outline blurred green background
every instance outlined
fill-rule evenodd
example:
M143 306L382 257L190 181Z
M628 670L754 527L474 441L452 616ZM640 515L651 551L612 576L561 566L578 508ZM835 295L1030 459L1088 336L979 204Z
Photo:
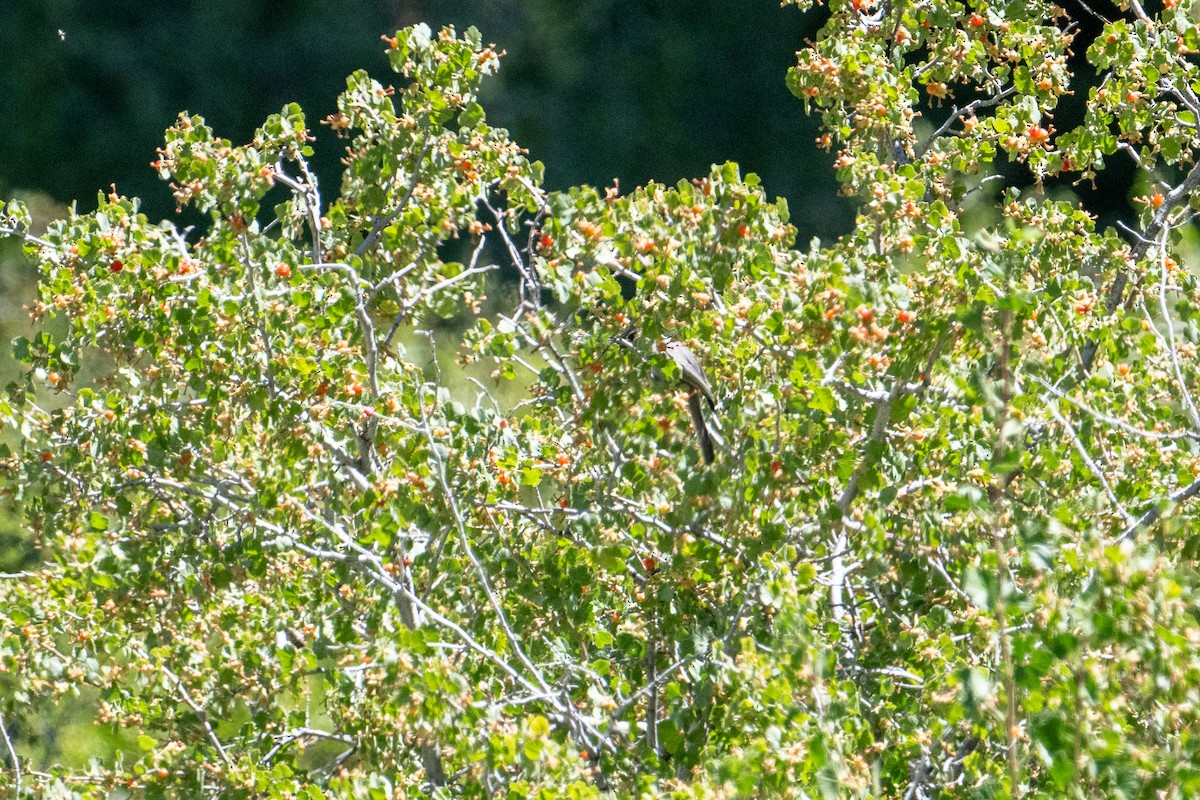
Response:
M182 109L203 115L221 136L245 142L264 118L291 100L301 103L318 135L316 162L327 193L336 183L341 144L314 123L331 112L348 72L364 67L385 84L392 79L379 36L411 23L474 25L508 55L484 98L489 117L544 163L550 189L578 184L609 185L615 178L626 188L652 180L671 182L704 174L711 163L733 160L763 177L768 194L787 196L802 234L827 239L846 229L853 219L850 204L837 200L829 155L812 146L818 128L784 86L785 71L821 19L765 0L599 0L585 3L548 0L219 0L151 3L135 0L8 0L0 27L0 121L0 193L42 191L61 203L76 199L88 211L98 191L115 182L120 192L142 197L152 218L175 212L168 190L148 168L166 128Z

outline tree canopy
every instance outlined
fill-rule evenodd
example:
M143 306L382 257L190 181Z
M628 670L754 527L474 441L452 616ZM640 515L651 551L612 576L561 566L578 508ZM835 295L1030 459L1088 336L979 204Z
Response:
M36 232L19 202L4 205L0 231L21 241L40 274L35 334L15 342L25 378L1 396L3 488L39 548L33 564L0 578L0 717L8 796L299 797L1193 797L1199 790L1200 586L1192 528L1200 486L1196 282L1191 218L1200 204L1196 2L1083 6L1093 37L1055 3L970 4L831 0L820 36L798 54L788 87L822 122L838 179L859 210L854 230L833 242L797 246L786 206L730 162L680 184L545 191L541 165L488 120L477 93L501 59L477 32L412 26L386 38L395 87L355 71L323 130L345 148L341 186L320 187L308 166L314 139L301 108L289 104L243 145L220 138L199 116L180 114L154 164L180 203L207 215L202 231L151 220L116 192ZM86 764L41 763L28 754L20 731L37 713L70 701L84 703L115 744ZM1061 189L1128 158L1141 172L1138 227L1104 229ZM717 445L710 465L696 442L696 379L676 355L682 343L703 365L715 403L700 409ZM1058 102L1074 91L1087 97L1079 123L1054 127ZM1012 164L1030 172L1033 189L1005 185Z

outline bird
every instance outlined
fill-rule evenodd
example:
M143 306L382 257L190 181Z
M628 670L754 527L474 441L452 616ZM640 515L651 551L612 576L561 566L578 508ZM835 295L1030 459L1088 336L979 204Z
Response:
M705 463L711 465L715 459L714 439L723 446L723 441L706 422L701 401L701 396L708 404L711 411L716 411L715 397L700 361L691 348L679 341L666 338L659 340L656 349L669 357L679 371L680 380L690 389L688 397L688 410L697 433L697 438ZM630 349L636 349L634 343L641 333L639 325L631 324L620 335L613 337L612 341ZM656 380L663 380L663 373L656 367L650 371Z
M673 361L679 371L681 380L690 390L688 397L688 408L705 463L711 465L715 459L712 433L707 424L702 410L701 397L708 402L710 410L715 411L715 398L700 361L693 351L680 341L667 340L664 347L665 354Z

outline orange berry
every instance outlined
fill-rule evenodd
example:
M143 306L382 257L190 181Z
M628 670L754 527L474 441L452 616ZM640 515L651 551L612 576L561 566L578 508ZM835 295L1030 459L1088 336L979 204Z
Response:
M579 232L589 239L598 239L601 235L602 231L600 227L588 221L584 220L577 223L576 227Z

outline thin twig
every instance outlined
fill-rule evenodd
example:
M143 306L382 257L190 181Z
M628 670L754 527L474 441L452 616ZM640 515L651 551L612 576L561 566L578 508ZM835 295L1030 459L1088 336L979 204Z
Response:
M419 150L414 160L413 169L409 185L405 194L400 200L392 211L385 215L382 214L376 218L371 230L355 250L355 256L361 256L372 247L382 232L404 211L412 197L419 182L421 165L425 158L432 143L427 130L424 135Z
M1043 388L1055 396L1067 402L1098 420L1131 434L1153 441L1176 441L1186 439L1195 439L1199 434L1195 432L1183 432L1171 433L1146 430L1134 427L1120 419L1099 411L1059 390L1039 377L1033 376L1033 380Z
M1132 536L1140 530L1144 529L1155 523L1162 515L1164 505L1161 501L1147 511L1117 537L1115 541L1120 542ZM1195 497L1200 493L1200 479L1197 479L1187 486L1177 491L1168 497L1170 504L1177 505Z
M1132 247L1131 260L1135 263L1143 258L1153 243L1157 240L1163 231L1170 228L1168 222L1171 214L1190 197L1193 192L1200 187L1200 162L1194 165L1183 181L1165 195L1162 205L1155 211L1149 224ZM1131 269L1121 269L1115 277L1107 295L1105 304L1106 314L1111 316L1121 304L1130 275ZM1078 373L1081 379L1091 371L1098 349L1098 342L1093 339L1085 344Z
M13 765L15 780L15 786L14 797L20 797L22 790L22 783L23 777L20 762L13 743L4 720L2 712L0 712L0 734L3 738Z
M232 766L233 762L208 719L207 715L203 709L193 698L180 678L164 664L159 667L163 674L170 678L175 683L179 693L184 701L198 716L210 740L213 744L222 760L228 766ZM143 659L150 661L148 654L142 654Z
M1061 414L1050 399L1043 396L1043 401L1051 415L1065 430L1072 441L1078 454L1100 484L1109 500L1128 524L1132 524L1134 521L1132 516L1126 509L1114 492L1100 467L1092 458L1069 420Z

